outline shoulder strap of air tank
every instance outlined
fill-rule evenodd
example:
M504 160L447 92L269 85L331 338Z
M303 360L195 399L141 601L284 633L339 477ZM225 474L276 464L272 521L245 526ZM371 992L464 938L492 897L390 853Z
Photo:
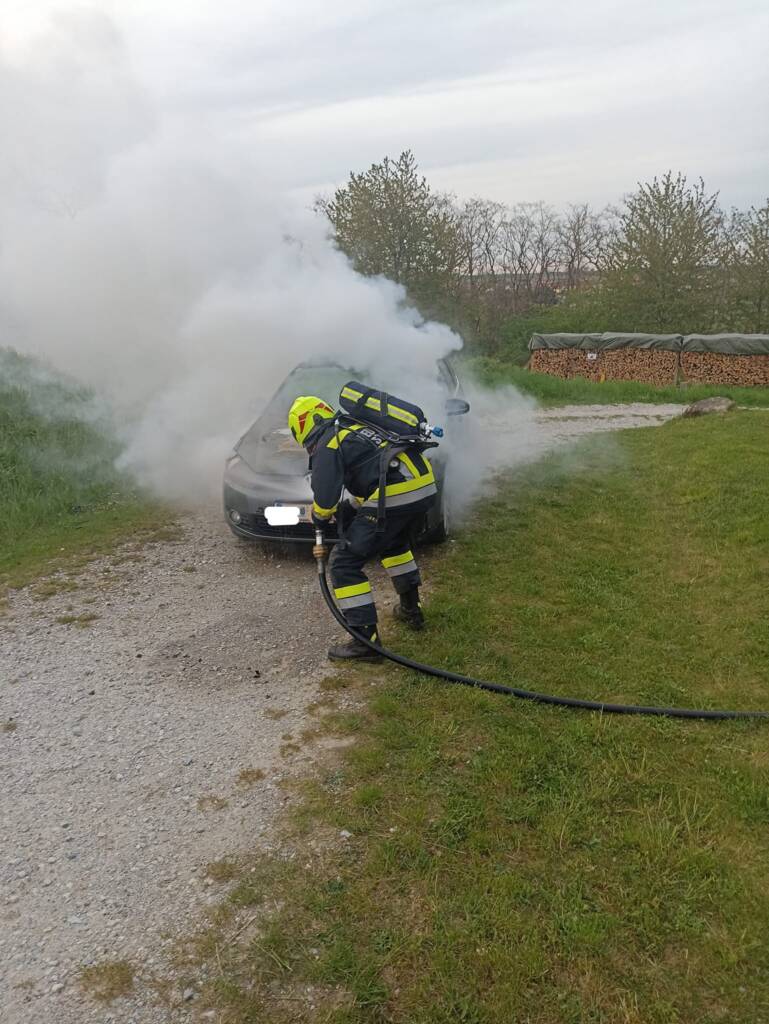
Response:
M426 449L439 446L434 442L415 439L403 441L399 444L390 442L383 450L380 459L380 468L377 513L377 533L383 533L385 528L386 512L386 482L387 472L392 460L409 451L422 453Z
M404 444L397 445L391 442L383 449L380 457L377 514L377 534L384 533L386 521L386 485L388 469L392 461L405 452L410 445Z

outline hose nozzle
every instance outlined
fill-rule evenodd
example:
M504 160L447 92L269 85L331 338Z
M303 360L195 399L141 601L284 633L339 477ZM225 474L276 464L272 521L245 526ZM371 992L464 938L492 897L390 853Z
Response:
M323 529L316 528L315 535L315 544L312 550L313 556L316 560L319 574L322 574L327 555L327 550L324 541Z

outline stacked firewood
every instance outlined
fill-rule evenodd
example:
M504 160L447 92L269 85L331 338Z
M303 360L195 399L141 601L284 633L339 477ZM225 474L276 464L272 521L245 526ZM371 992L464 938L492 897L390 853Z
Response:
M576 348L535 350L531 356L530 369L535 372L546 373L564 378L579 377L595 381L612 380L631 380L658 386L669 386L676 382L678 354L667 350L625 347L616 349L591 351Z
M574 356L585 355L578 349L568 348L560 349L539 349L532 352L530 357L529 368L532 372L543 373L567 379L573 377L577 361Z
M733 355L710 352L692 352L686 351L681 353L681 372L684 379L690 382L718 385L751 386L769 386L769 355L752 354L748 355Z
M598 379L613 380L636 381L662 387L675 384L677 372L678 354L664 349L649 349L627 347L617 349L605 350L600 353L596 362L600 368Z
M569 335L535 336L531 343L548 338L568 346L563 348L544 348L532 350L530 365L531 370L564 378L579 377L595 381L635 381L656 386L669 386L681 381L714 385L759 386L769 387L769 355L767 351L767 336L693 335L689 336L607 335ZM646 342L668 345L675 349L641 347ZM699 348L716 349L721 351L695 351ZM751 354L735 354L741 349Z

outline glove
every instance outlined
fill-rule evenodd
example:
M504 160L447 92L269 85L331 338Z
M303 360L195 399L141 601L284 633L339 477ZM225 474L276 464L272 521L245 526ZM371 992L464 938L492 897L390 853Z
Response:
M317 529L325 530L328 526L331 521L331 517L323 518L319 516L313 511L312 514L312 522L313 526Z

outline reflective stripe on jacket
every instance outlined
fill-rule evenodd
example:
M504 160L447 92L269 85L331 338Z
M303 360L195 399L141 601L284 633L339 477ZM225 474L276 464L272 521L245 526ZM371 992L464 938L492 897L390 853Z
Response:
M391 444L371 426L353 423L340 428L333 422L321 435L311 458L311 481L314 499L313 512L317 519L328 519L336 512L344 487L353 495L363 496L357 499L364 507L377 507L379 502L380 461L384 449ZM385 491L385 507L401 507L434 495L437 491L433 469L424 454L414 452L394 456L387 472Z
M388 481L385 487L385 507L399 507L421 500L437 493L437 487L433 470L427 458L422 454L408 455L404 453L397 456L398 465L394 474L401 478L390 483L391 474L388 472ZM379 507L379 486L375 491L364 500L363 507Z

